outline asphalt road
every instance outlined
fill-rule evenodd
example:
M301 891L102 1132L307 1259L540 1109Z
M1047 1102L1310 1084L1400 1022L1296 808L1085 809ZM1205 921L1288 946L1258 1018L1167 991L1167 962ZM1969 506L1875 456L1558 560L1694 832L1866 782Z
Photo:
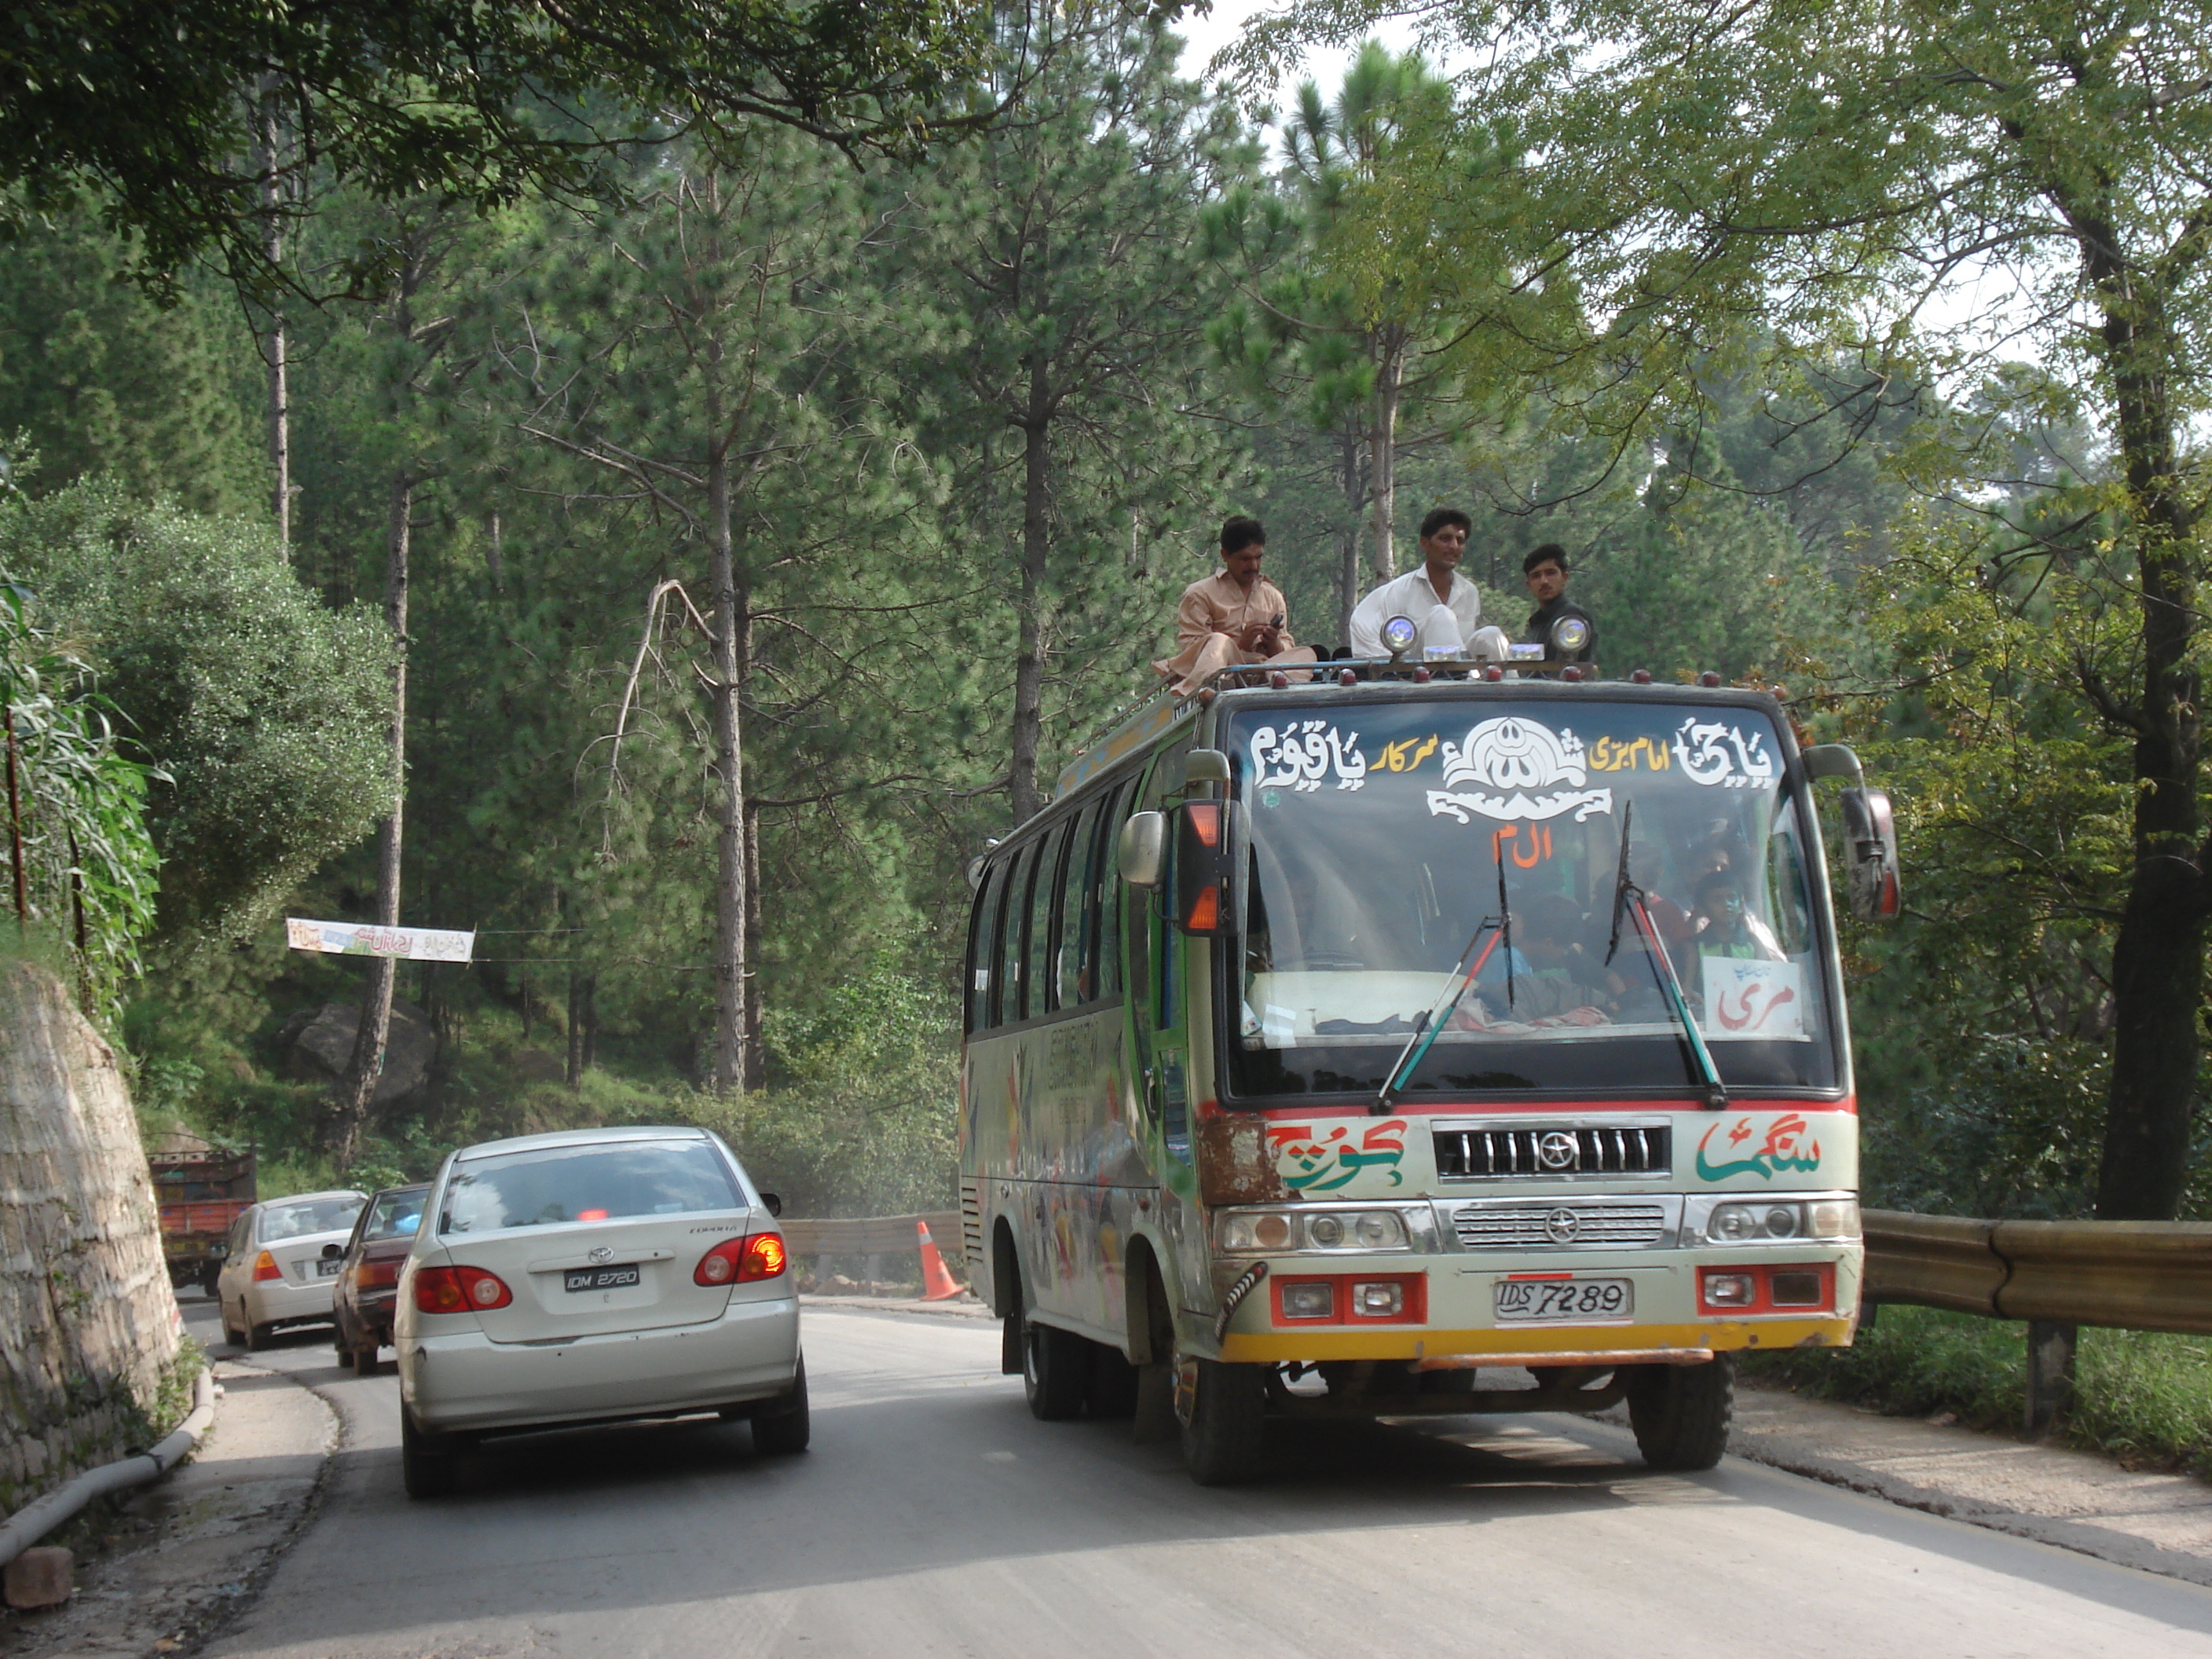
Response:
M253 1608L209 1653L302 1659L705 1659L1094 1654L1337 1659L1364 1655L1757 1656L2212 1656L2212 1593L1731 1460L1702 1477L1644 1471L1625 1431L1586 1420L1534 1416L1408 1425L1297 1425L1270 1441L1279 1474L1259 1486L1206 1492L1188 1481L1173 1446L1135 1447L1124 1423L1039 1424L997 1366L998 1332L986 1322L809 1308L805 1314L815 1449L800 1458L757 1459L745 1426L702 1421L545 1435L486 1448L456 1498L410 1504L399 1486L396 1379L340 1371L322 1329L287 1336L265 1357L333 1401L347 1434L319 1511ZM210 1304L185 1304L196 1334L216 1346Z

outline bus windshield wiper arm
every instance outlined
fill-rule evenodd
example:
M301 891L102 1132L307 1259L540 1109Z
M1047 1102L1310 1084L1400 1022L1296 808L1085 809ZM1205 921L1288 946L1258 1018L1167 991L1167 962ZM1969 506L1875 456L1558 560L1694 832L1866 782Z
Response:
M1650 968L1664 1000L1687 1042L1692 1064L1704 1086L1709 1109L1723 1110L1729 1103L1727 1089L1711 1054L1689 1012L1678 975L1650 918L1644 892L1633 883L1630 870L1629 833L1632 820L1632 801L1624 811L1620 852L1613 908L1612 932L1605 963L1609 967L1617 953L1624 917L1631 921L1643 938Z
M1448 981L1449 1001L1442 998L1417 1019L1413 1033L1385 1079L1370 1115L1386 1114L1395 1092L1410 1080L1437 1036L1480 972L1492 951L1501 942L1504 944L1509 1011L1514 1001L1513 952L1510 939L1511 920L1503 862L1502 843L1493 842L1498 866L1499 909L1497 917L1485 917L1455 964L1455 988ZM1497 929L1490 942L1469 967L1465 966L1486 930Z
M1485 916L1455 963L1451 977L1434 1004L1417 1018L1413 1033L1391 1068L1370 1111L1376 1116L1388 1113L1394 1095L1413 1075L1504 935L1503 925L1494 917ZM1478 957L1475 952L1486 933L1492 935Z

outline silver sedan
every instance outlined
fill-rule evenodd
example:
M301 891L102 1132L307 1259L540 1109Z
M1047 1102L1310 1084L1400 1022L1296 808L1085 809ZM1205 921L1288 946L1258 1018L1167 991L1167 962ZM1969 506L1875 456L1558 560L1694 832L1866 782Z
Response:
M457 1455L485 1434L711 1411L748 1419L761 1451L798 1452L808 1444L809 1424L796 1291L772 1196L758 1194L730 1148L711 1133L689 1128L624 1128L540 1134L470 1146L449 1157L433 1184L413 1249L402 1270L394 1330L402 1401L403 1476L410 1497L436 1496L453 1486Z
M325 1245L344 1245L368 1195L359 1190L345 1189L295 1195L250 1206L234 1225L216 1285L225 1334L236 1345L252 1349L262 1347L270 1332L278 1327L331 1321L337 1262L325 1256Z

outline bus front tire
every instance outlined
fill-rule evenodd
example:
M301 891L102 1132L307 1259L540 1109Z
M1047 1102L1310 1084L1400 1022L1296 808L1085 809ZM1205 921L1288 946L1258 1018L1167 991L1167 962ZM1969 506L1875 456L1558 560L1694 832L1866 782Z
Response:
M1054 1327L1030 1322L1024 1331L1023 1371L1025 1397L1033 1415L1041 1420L1054 1421L1075 1418L1081 1413L1089 1384L1089 1342Z
M1628 1385L1626 1401L1632 1426L1640 1452L1649 1467L1669 1471L1698 1471L1713 1468L1724 1452L1732 1414L1734 1364L1731 1357L1723 1354L1709 1362L1692 1366L1654 1365L1641 1367Z
M1241 1483L1260 1474L1263 1462L1266 1401L1264 1367L1200 1359L1190 1363L1194 1368L1188 1419L1182 1425L1181 1442L1188 1470L1197 1485L1210 1486Z

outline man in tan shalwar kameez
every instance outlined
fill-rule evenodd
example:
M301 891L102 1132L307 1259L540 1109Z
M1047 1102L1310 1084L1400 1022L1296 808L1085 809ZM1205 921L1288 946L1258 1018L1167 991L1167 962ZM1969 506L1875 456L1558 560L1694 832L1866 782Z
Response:
M1232 517L1220 532L1224 569L1187 586L1177 606L1177 654L1152 665L1180 696L1192 694L1208 676L1224 667L1243 665L1285 666L1314 663L1316 655L1312 647L1297 646L1286 626L1286 602L1281 592L1261 575L1265 531L1255 518ZM1301 682L1310 676L1300 671L1293 676Z

